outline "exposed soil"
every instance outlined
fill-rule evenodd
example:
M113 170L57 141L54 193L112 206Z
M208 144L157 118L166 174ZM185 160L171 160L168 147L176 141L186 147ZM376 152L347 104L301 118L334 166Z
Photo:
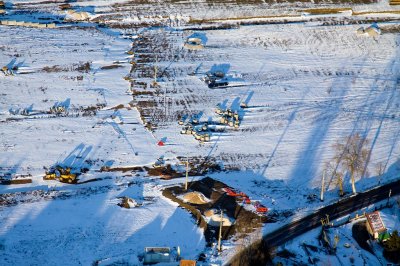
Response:
M373 252L370 246L368 245L367 240L369 240L369 234L366 228L366 222L364 221L356 223L355 223L352 228L352 234L355 240L356 240L360 247L368 251L373 254Z
M261 227L263 223L273 222L268 216L262 216L246 209L236 201L235 197L228 196L222 189L228 187L227 185L209 177L203 179L198 181L190 182L188 187L188 191L193 192L200 192L207 198L211 200L203 204L193 204L189 202L185 202L178 197L187 193L182 186L178 186L170 187L163 190L163 195L168 198L177 203L182 207L190 211L195 218L199 227L204 229L205 240L210 244L215 241L218 235L218 227L214 227L207 224L205 217L210 215L210 209L223 210L226 216L235 221L232 226L222 228L222 238L227 239L233 236L241 237L244 234L248 234Z

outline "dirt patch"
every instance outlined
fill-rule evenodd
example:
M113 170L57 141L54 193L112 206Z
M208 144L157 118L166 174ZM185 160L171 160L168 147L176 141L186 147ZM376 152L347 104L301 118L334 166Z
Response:
M120 68L124 67L122 65L114 64L110 65L109 65L101 67L102 70L108 70L113 69Z
M167 180L180 177L182 177L185 175L182 173L180 173L173 169L171 165L169 164L155 168L145 167L144 168L147 172L149 176L157 176L161 177L161 179Z
M47 66L43 67L41 71L43 72L52 73L65 72L76 71L84 73L88 73L90 71L91 67L91 62L81 62L70 65L68 65L60 66L61 65Z
M9 180L1 180L1 182L0 182L2 185L6 185L21 184L25 184L32 183L32 179L13 179Z
M125 167L111 167L103 166L102 168L101 166L100 172L132 172L130 171L142 172L144 171L143 167L139 166Z
M373 254L372 250L367 241L369 240L369 236L368 232L366 228L366 221L360 221L362 222L355 223L352 228L352 235L355 240L356 240L360 247L368 251Z
M154 94L154 92L150 91L144 91L132 90L132 96L153 96Z
M232 224L231 226L224 226L222 230L222 238L227 239L234 236L241 237L261 227L263 223L273 222L268 216L262 216L246 209L236 201L235 197L228 196L223 190L228 185L208 177L201 180L192 182L189 183L189 190L191 193L196 192L200 193L210 200L209 202L202 204L193 204L189 202L185 202L181 199L183 195L188 193L183 187L179 186L170 187L163 190L163 195L168 198L177 203L182 207L191 212L199 227L204 229L205 240L210 244L214 242L218 234L218 228L208 223L206 217L210 218L214 216L216 221L218 214L211 210L223 210L225 217L227 217Z
M113 110L117 110L124 109L125 108L124 104L120 104L118 105L110 108Z
M221 171L220 165L212 158L205 159L201 157L189 157L189 167L188 176L203 176L209 173ZM184 172L179 172L173 168L171 164L166 164L156 168L152 167L144 167L144 170L146 170L149 176L158 176L165 180L183 177L187 174ZM181 164L186 164L186 157L177 157Z

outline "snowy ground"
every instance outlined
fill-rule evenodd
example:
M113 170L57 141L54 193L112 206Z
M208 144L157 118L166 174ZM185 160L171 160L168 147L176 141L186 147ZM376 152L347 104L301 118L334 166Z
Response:
M137 264L137 256L145 246L181 246L183 257L194 258L205 248L204 238L189 214L161 196L160 188L171 183L149 179L144 173L98 173L100 167L125 167L149 165L162 155L171 163L177 163L177 156L196 156L211 158L227 169L238 169L238 171L216 173L212 176L262 202L273 212L303 215L321 206L320 202L307 199L310 194L318 194L324 164L332 159L334 152L332 145L350 134L359 133L368 138L370 153L367 175L356 183L359 190L397 178L399 174L399 114L399 33L386 33L375 38L357 35L355 31L362 25L323 26L321 22L249 26L226 30L209 30L198 32L205 42L205 49L197 51L183 50L182 43L195 31L151 28L140 33L149 40L151 62L144 63L140 68L153 70L156 56L160 75L158 94L134 98L128 93L129 83L122 78L131 71L130 58L125 52L131 48L131 41L121 38L117 29L97 28L84 23L79 27L62 27L55 29L40 29L0 26L0 65L19 65L14 76L0 76L0 175L33 175L33 184L0 187L0 194L15 193L18 205L0 207L0 260L6 265L38 264L49 265L63 263L88 265L96 260L115 261L122 260ZM210 143L200 144L191 136L179 134L181 128L177 123L178 115L202 113L201 121L219 121L214 109L218 103L239 111L243 118L240 128L212 134ZM81 176L82 180L103 178L96 182L71 186L42 180L44 168L58 163L75 167L88 167L89 172ZM204 72L217 68L237 78L236 86L223 89L209 89L201 79ZM146 130L135 104L147 101L158 103L145 118L158 125L154 132ZM137 209L125 210L115 205L118 196L129 196L145 204ZM334 180L328 179L326 202L336 201L337 190ZM47 112L56 104L65 106L68 113L59 116ZM95 12L111 12L105 1L90 1L100 9ZM153 76L137 72L133 73L138 81L150 82ZM137 19L133 15L114 6L112 10L123 13L127 22ZM55 13L53 6L43 3L36 8ZM282 220L263 229L265 233L287 221ZM246 100L251 108L240 110L239 103ZM383 175L378 178L377 164L384 165ZM166 147L157 147L157 141L167 138ZM370 6L383 10L389 7L385 3ZM27 109L31 115L14 114ZM222 10L207 15L214 19ZM380 25L398 25L396 21ZM347 179L345 187L349 192L349 183ZM208 14L198 12L199 18ZM16 4L29 1L12 1Z

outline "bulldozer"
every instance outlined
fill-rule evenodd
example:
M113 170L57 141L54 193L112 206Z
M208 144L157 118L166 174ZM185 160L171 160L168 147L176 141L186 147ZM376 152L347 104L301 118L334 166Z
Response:
M73 173L71 173L71 168L69 167L55 166L57 167L53 167L48 171L46 171L46 173L43 179L46 180L53 180L57 179L61 182L66 183L71 183L69 184L76 183L77 181L77 174Z

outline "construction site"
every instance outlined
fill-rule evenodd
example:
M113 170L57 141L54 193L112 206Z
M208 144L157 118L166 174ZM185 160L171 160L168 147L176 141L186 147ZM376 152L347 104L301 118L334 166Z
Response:
M11 0L0 3L0 265L188 265L319 265L325 261L333 265L352 265L396 263L395 252L383 251L400 228L398 205L400 163L399 98L400 1L196 1L49 1Z

